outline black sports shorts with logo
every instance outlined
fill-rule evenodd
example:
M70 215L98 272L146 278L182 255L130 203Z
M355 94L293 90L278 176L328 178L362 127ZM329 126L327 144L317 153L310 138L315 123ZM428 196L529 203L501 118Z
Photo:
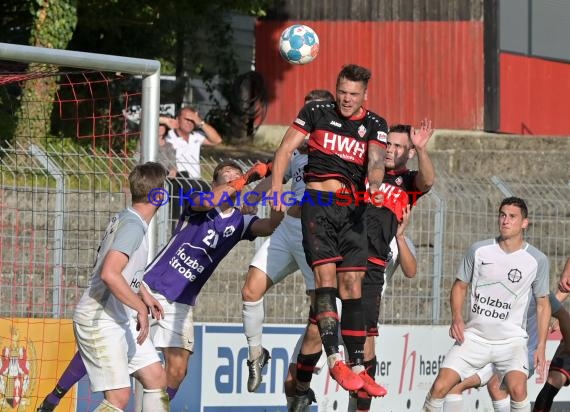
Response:
M345 197L339 204L339 199L334 192L318 191L306 188L301 210L303 245L307 263L312 267L327 263L337 263L337 272L358 271L365 271L367 255L366 222L364 218L365 204L356 205L354 201L348 205Z
M570 386L570 353L564 351L565 344L561 341L550 364L549 371L557 371L565 375L566 379L564 386Z
M367 270L362 285L362 302L365 314L365 323L368 336L378 336L378 322L380 311L381 297L385 279L384 275L385 269L391 257L390 243L395 236L397 231L398 224L396 216L392 211L385 207L379 208L370 203L366 209L367 239L368 252L367 263Z

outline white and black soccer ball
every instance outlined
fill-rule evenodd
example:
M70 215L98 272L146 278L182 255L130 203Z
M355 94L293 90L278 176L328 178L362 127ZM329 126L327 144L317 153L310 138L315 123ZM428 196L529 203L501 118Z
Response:
M319 50L319 39L315 31L306 25L297 24L287 27L281 34L279 42L279 50L282 57L288 62L294 64L306 64L311 62L317 57Z

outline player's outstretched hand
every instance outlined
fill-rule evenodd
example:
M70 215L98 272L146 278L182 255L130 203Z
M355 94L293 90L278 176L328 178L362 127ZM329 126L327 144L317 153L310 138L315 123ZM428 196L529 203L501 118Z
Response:
M396 235L396 236L400 236L404 235L406 229L409 223L410 218L411 214L411 206L408 204L402 211L402 219L398 224Z
M244 186L261 179L271 174L271 164L262 162L256 162L246 173L239 178L228 183L228 185L234 188L238 192L242 190Z
M534 355L534 369L538 371L540 370L544 370L544 368L546 364L545 352L544 348L538 347L535 352Z
M146 288L142 283L139 291L139 295L145 304L148 308L151 315L153 319L159 320L164 318L164 312L163 308L159 302Z
M422 149L426 147L427 143L435 131L432 128L432 121L426 118L420 122L420 129L411 128L410 133L411 140L413 144L416 149Z
M137 342L140 346L145 341L149 334L149 328L148 312L145 306L145 310L141 312L137 312L137 330L139 333L137 337Z
M460 319L454 319L450 327L449 336L454 339L459 343L462 343L464 340L464 331L465 325L463 320L462 318Z

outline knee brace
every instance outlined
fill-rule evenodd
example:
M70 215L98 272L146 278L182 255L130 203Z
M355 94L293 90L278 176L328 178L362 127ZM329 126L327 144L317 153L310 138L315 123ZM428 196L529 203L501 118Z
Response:
M317 288L315 291L316 296L315 311L317 324L323 345L328 356L338 353L338 328L339 320L336 304L337 288Z

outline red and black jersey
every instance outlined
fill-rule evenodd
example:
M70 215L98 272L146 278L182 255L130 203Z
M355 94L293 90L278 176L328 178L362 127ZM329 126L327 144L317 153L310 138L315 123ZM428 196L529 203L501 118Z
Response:
M349 186L359 190L363 190L368 156L368 144L378 144L385 147L388 128L385 119L363 108L362 114L346 118L340 115L335 102L312 102L305 104L294 121L292 127L304 133L310 133L308 145L309 147L308 164L305 169L305 182L334 178L345 181Z
M382 206L388 208L396 215L398 222L402 220L403 209L408 205L415 206L417 201L424 193L419 190L415 184L415 178L419 171L416 170L410 170L406 168L398 170L386 170L384 176L383 181L379 189L384 197ZM368 188L368 181L365 186Z

